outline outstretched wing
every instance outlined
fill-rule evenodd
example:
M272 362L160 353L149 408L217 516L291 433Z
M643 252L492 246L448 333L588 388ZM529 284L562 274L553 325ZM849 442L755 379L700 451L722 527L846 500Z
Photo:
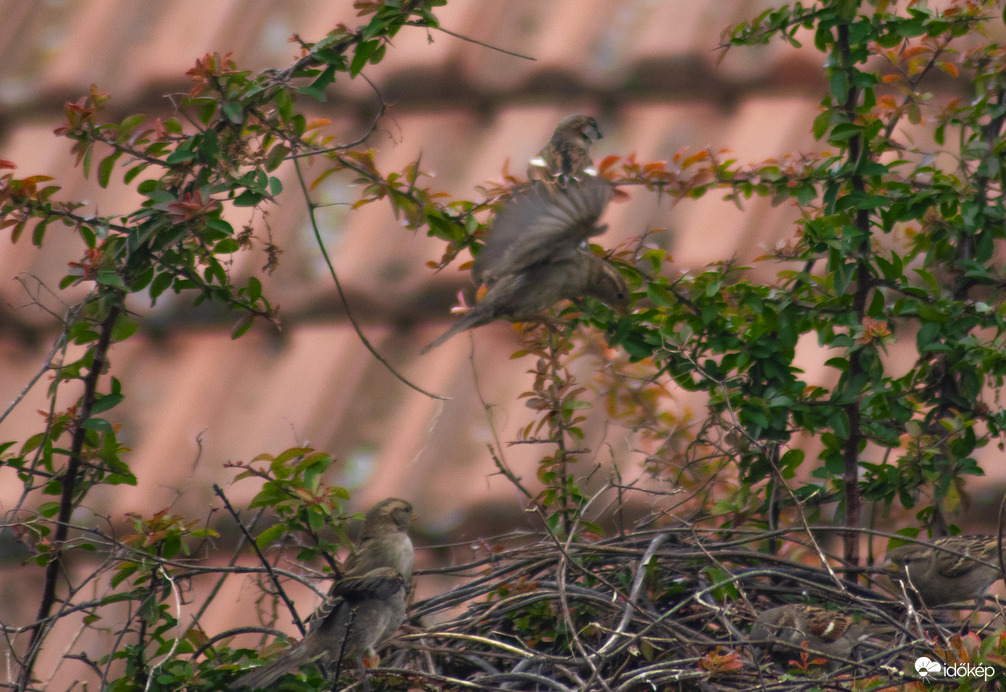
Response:
M612 185L604 178L586 175L583 180L573 180L567 187L555 189L539 182L534 182L517 190L498 213L487 236L485 247L473 263L472 274L475 282L491 285L502 276L518 274L537 264L553 262L570 254L589 237L602 233L605 229L596 224L613 193Z

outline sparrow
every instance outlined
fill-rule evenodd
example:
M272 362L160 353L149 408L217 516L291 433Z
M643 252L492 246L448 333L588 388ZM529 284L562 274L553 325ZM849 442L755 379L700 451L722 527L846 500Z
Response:
M849 615L817 606L802 604L786 604L759 613L749 635L752 641L770 641L769 650L776 655L792 659L794 654L805 648L811 655L812 661L815 653L828 658L850 658L853 650L865 636L865 630Z
M411 583L414 558L414 548L407 532L413 520L413 508L409 502L396 498L388 498L378 503L366 512L359 539L343 566L344 577L356 576L364 574L381 567L390 567L396 570L404 577L407 588ZM308 621L318 616L317 610Z
M608 261L594 254L587 245L588 238L603 233L606 227L596 225L613 193L612 185L601 177L588 177L555 191L538 181L517 189L500 210L487 234L485 246L473 263L472 276L476 284L486 284L487 290L482 299L446 332L422 350L424 354L458 333L500 319L523 321L538 316L560 300L592 296L612 307L624 310L628 304L628 287L618 270Z
M589 116L574 114L564 118L558 123L550 140L537 156L531 159L527 172L529 180L547 183L557 182L561 185L565 185L572 179L577 179L584 173L596 176L596 171L592 170L592 163L589 153L590 144L602 137L595 119Z
M389 497L366 512L360 539L355 549L345 563L343 576L334 582L323 604L307 619L308 631L303 640L274 662L251 671L236 680L229 689L259 689L269 686L285 674L307 664L317 662L334 664L337 668L342 661L356 660L362 672L364 658L374 658L376 645L398 628L405 619L407 594L413 570L414 549L407 532L412 520L412 507L407 501Z
M928 607L934 607L951 603L974 599L982 601L987 590L994 582L1002 577L999 567L990 566L999 564L997 541L995 536L959 535L935 539L929 544L907 544L889 550L880 569L893 580L903 583L908 593ZM978 560L992 564L981 564Z

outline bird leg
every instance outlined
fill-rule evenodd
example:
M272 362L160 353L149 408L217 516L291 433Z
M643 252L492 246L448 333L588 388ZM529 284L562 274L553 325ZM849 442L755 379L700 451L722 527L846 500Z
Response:
M959 631L960 636L964 636L970 633L972 622L977 614L984 608L985 598L983 595L975 600L975 607L968 614L964 620Z
M361 687L364 692L370 692L370 688L366 662L367 660L366 656L362 656L357 659L360 672Z
M541 314L527 315L514 318L513 322L518 325L522 332L532 328L536 325L540 325L548 329L555 331L559 331L565 324L561 319L542 313Z

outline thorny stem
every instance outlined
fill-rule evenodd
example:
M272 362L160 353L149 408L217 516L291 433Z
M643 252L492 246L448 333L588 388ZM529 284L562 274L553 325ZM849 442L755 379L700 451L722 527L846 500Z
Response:
M41 648L40 644L46 627L45 620L49 617L56 600L56 587L59 574L65 571L62 548L68 537L71 515L75 504L74 496L78 488L77 481L83 461L83 453L87 432L84 423L89 420L97 395L98 380L108 363L108 352L111 344L113 328L122 310L122 296L115 290L108 293L113 297L107 314L100 324L99 337L94 347L92 364L84 380L84 391L75 425L65 473L61 481L61 493L59 509L52 541L52 558L46 566L42 595L35 623L31 628L31 636L25 661L18 680L18 691L24 692L30 682L34 665Z
M550 366L552 386L556 388L555 411L555 431L554 438L556 442L557 450L556 455L558 463L558 479L560 486L560 503L562 514L562 524L563 534L568 536L572 519L570 512L567 473L567 453L565 444L566 424L564 416L561 392L562 385L566 384L562 379L559 361L559 349L556 343L558 335L553 333L553 338L549 339Z
M547 375L547 381L542 383L542 394L545 394L551 410L546 413L550 421L550 441L557 445L553 466L556 476L552 484L558 491L559 509L561 516L561 528L563 535L568 536L576 517L576 510L572 505L570 486L573 480L569 477L568 458L570 453L565 440L568 430L564 409L564 398L572 382L563 371L564 367L560 359L565 341L559 330L550 329L546 324L544 336L547 340L548 357L547 370L543 375Z
M860 525L861 501L859 490L859 449L863 434L861 424L861 402L858 396L845 406L850 428L843 452L843 481L845 500L845 527L856 527ZM855 216L855 225L860 234L860 247L856 249L858 257L855 292L853 298L853 312L861 323L866 313L867 298L871 288L870 267L864 255L869 251L870 224L869 209L859 209ZM855 69L851 63L848 25L843 24L838 26L837 45L841 59L840 69L851 72ZM845 564L855 567L859 564L859 543L854 533L846 533L843 537ZM852 386L860 379L864 371L860 351L856 349L849 353L849 363L846 381ZM851 162L857 163L868 155L863 134L849 139L848 155ZM860 92L854 85L854 80L850 78L847 99L841 107L851 122L855 122L855 112ZM862 193L865 189L864 179L860 173L854 172L849 180L855 193Z

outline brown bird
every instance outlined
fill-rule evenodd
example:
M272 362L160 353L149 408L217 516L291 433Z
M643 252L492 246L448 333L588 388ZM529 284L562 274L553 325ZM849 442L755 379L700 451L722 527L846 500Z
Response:
M597 222L613 194L613 188L607 180L597 177L588 177L553 195L544 184L535 183L519 188L498 213L487 235L483 249L473 262L472 277L476 283L484 283L490 287L502 276L516 274L543 261L569 257L584 245L590 237L601 234L607 229L606 225L598 226Z
M613 193L612 186L604 178L588 176L554 192L539 182L519 188L498 213L487 235L485 246L473 264L472 275L476 284L485 283L488 289L482 299L444 334L423 349L424 353L441 344L456 334L498 319L522 321L538 316L560 300L592 296L613 307L624 308L628 305L628 287L618 271L611 263L592 253L587 245L587 239L604 231L607 227L596 224Z
M550 140L537 156L530 160L527 173L529 179L549 183L556 181L563 186L571 179L577 179L584 173L596 176L596 171L590 170L592 166L589 150L591 143L603 137L595 119L589 116L574 114L564 118L558 123Z
M935 539L929 544L910 544L900 546L888 551L881 569L893 580L903 583L908 593L929 607L934 607L974 599L982 601L987 590L994 582L1003 577L998 566L999 560L996 536L959 535Z
M411 584L414 556L414 548L408 532L413 520L413 508L409 502L396 498L386 498L372 507L365 515L360 537L350 556L346 560L343 566L344 577L361 575L381 567L390 567L396 570L404 577L407 588ZM318 616L317 611L311 619Z
M865 636L865 630L849 615L817 606L802 604L789 604L763 611L758 615L750 633L751 641L769 641L769 649L774 655L790 660L803 648L810 653L813 661L814 653L820 657L849 659L854 649Z
M305 665L316 662L334 664L337 670L342 661L356 660L360 668L364 687L368 687L362 659L376 657L375 646L397 629L404 620L406 612L406 597L413 569L414 549L407 532L412 520L412 506L404 500L389 498L374 506L366 513L359 543L344 565L344 576L335 582L325 600L307 621L309 630L304 639L272 663L249 672L231 684L230 689L258 689L269 686L285 674Z

